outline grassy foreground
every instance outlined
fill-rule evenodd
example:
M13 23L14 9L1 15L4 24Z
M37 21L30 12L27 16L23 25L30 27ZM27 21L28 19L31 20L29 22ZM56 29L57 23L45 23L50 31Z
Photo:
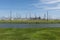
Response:
M47 20L49 21L45 20L0 20L0 23L11 23L22 24L45 24L49 23L50 24L55 24L53 23L57 24L55 23L60 23L60 20Z
M0 40L60 40L60 28L0 28Z

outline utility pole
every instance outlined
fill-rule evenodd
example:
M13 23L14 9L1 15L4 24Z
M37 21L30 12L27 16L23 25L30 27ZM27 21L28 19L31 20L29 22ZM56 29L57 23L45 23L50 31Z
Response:
M37 19L36 12L35 14L35 19Z
M16 20L18 20L18 14L16 12Z
M47 22L48 20L48 10L47 12Z
M21 13L19 17L20 17L21 20Z
M21 19L21 15L17 13L16 14L16 20Z
M30 16L30 20L31 18L31 12L29 16Z
M44 14L44 21L46 17L46 14Z
M27 13L26 15L26 20L27 18Z
M10 9L10 22L12 19L12 11Z

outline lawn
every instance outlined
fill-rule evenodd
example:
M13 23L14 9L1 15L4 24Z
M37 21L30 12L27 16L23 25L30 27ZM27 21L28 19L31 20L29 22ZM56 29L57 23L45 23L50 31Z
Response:
M60 28L0 28L0 40L60 40Z

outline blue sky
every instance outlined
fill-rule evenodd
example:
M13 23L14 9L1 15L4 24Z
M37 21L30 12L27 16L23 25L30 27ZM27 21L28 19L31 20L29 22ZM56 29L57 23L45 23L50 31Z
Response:
M0 0L0 17L9 17L10 9L12 12L12 17L16 17L16 15L20 16L21 14L21 17L26 17L26 13L28 18L29 16L30 13L33 18L36 13L37 16L41 16L43 19L44 15L45 14L46 14L48 10L49 14L49 18L60 18L60 0Z

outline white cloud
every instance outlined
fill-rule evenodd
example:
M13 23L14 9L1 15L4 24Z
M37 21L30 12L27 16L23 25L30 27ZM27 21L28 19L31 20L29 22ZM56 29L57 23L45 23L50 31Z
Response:
M45 7L44 9L48 10L55 9L60 9L60 4L56 5L58 6L52 7Z
M60 9L60 7L46 7L48 8L43 8L48 10L55 9Z
M35 4L33 4L36 8L41 9L49 10L54 9L60 9L60 2L59 4L60 0L39 0L39 2ZM50 7L52 4L57 4L55 6L53 5L53 7ZM50 6L48 6L49 4Z
M34 7L38 8L42 8L47 7L43 5L40 3L36 3L38 4L33 4Z
M52 4L60 2L60 0L38 0L45 4Z

